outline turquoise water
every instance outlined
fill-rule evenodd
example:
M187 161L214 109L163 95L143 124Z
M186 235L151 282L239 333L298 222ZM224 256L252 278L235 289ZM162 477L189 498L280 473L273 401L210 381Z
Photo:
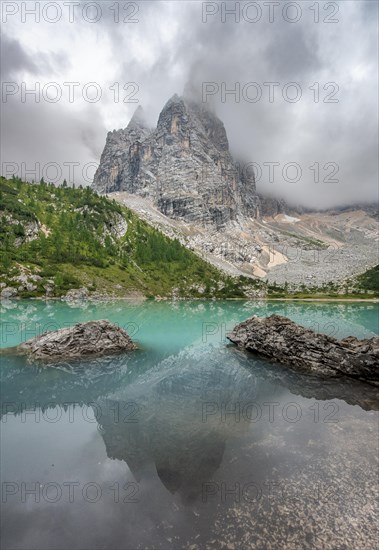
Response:
M103 549L122 550L144 548L199 550L205 548L373 548L378 537L375 501L376 491L378 396L374 387L347 379L319 380L238 351L224 336L236 323L252 315L283 314L304 325L338 338L347 336L370 337L378 333L379 304L356 303L224 302L169 302L133 304L124 301L73 306L60 302L21 301L2 305L1 347L12 346L43 331L102 317L126 328L140 349L121 356L47 365L29 364L22 357L2 357L1 378L2 419L1 423L2 549Z

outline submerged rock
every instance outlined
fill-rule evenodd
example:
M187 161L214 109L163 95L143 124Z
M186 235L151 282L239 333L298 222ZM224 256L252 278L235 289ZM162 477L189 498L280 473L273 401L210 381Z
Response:
M36 359L67 358L81 357L93 355L103 355L135 350L136 346L128 335L126 331L106 320L100 320L81 323L69 328L64 328L48 332L24 342L12 350L16 353L28 355Z
M229 340L240 347L296 369L300 369L317 375L330 376L345 375L379 385L379 337L364 340L360 340L351 336L341 340L336 339L303 327L285 317L273 315L267 318L260 318L255 316L237 325L228 336Z

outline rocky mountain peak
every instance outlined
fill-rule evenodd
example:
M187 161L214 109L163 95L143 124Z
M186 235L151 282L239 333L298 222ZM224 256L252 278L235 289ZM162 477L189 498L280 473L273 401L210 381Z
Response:
M127 127L127 129L133 129L131 128L139 127L148 128L145 118L144 110L143 110L142 106L139 105L135 111Z
M179 130L186 131L186 127L188 123L187 108L182 98L176 94L167 101L160 114L157 125L157 131L173 135L177 134Z
M224 125L211 108L206 104L175 94L170 98L161 111L156 128L151 131L145 123L142 109L138 108L126 129L114 132L108 137L94 181L94 188L100 192L125 191L149 198L165 215L198 223L202 225L212 224L219 228L240 216L257 217L259 200L256 194L254 174L245 174L231 156L226 131Z

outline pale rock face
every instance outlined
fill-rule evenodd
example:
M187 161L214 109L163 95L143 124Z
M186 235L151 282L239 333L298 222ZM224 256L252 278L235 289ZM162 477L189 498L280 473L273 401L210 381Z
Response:
M109 224L107 228L107 232L114 237L118 239L123 237L126 233L128 228L128 225L123 216L117 213L113 213L112 220Z
M115 131L109 133L93 185L98 192L105 193L124 191L148 198L167 216L204 225L212 224L219 228L240 216L255 218L258 212L259 202L256 192L254 174L234 161L229 151L229 145L224 125L212 111L202 104L174 95L167 103L161 112L156 129L149 129L143 119L142 108L138 108L126 129Z
M12 287L3 287L1 291L1 299L8 300L6 299L14 298L16 297L18 293L17 289L16 289Z
M65 297L61 299L68 302L75 302L86 301L88 298L88 289L84 287L83 288L77 289L72 289L67 292L65 296Z
M38 238L41 227L39 222L36 220L31 220L33 221L23 223L22 226L24 231L24 235L16 238L14 242L15 246L18 247L25 243L32 241ZM5 215L8 222L12 225L19 225L19 220L14 218L10 215Z

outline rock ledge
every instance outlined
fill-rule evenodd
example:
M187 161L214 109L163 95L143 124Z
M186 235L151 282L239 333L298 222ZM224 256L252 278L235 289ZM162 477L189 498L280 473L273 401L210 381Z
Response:
M259 318L255 316L237 325L229 335L228 339L239 347L266 357L274 361L285 364L294 369L301 370L326 377L344 375L360 379L379 386L379 337L364 340L360 340L351 336L341 340L336 339L303 327L285 317L273 315L267 318Z

